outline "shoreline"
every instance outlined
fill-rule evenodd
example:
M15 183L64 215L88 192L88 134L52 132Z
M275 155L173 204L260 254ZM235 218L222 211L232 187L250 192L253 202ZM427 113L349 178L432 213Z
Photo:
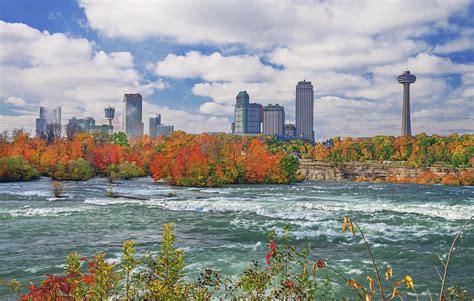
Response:
M341 163L304 160L300 160L299 172L304 175L305 180L332 181L338 182L345 181L382 183L384 182L408 184L436 184L460 186L473 186L474 168L470 167L445 167L435 166L420 168L397 164L370 163L358 162L353 162ZM462 177L466 177L466 182L462 182Z

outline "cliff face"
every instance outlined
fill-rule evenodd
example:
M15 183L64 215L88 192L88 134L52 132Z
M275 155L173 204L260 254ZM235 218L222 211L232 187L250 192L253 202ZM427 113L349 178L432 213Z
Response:
M383 181L390 177L395 177L399 179L414 179L424 172L429 171L441 178L448 174L452 174L459 177L462 172L467 170L474 173L474 168L453 168L441 167L419 168L404 166L397 166L386 164L362 163L358 162L346 163L333 163L312 161L300 160L300 171L305 177L305 179L310 180L342 181L346 180L353 181L360 179L365 179L369 181L381 180Z

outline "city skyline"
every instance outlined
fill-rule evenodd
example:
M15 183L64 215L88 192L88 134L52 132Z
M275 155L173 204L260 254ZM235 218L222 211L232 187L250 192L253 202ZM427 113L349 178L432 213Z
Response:
M112 5L90 0L70 1L2 1L0 28L1 49L0 66L2 77L0 84L0 129L25 127L33 133L39 107L62 107L63 122L73 117L92 117L100 124L104 121L103 108L109 105L116 107L114 129L122 130L123 108L118 104L124 93L140 93L143 97L145 134L149 128L149 118L159 111L177 129L195 133L220 131L229 132L236 92L245 90L260 103L278 103L285 107L285 123L295 121L294 82L306 78L315 84L314 108L315 132L318 141L335 136L371 136L379 134L399 135L402 111L400 87L394 79L405 70L410 70L419 77L411 92L412 131L443 134L473 132L474 91L472 47L473 3L468 1L429 2L400 1L387 3L348 2L342 5L333 3L287 2L266 6L257 1L249 1L245 7L229 3L195 2L184 8L182 3L153 2L128 6L127 1ZM214 9L234 18L219 18L214 14L205 18L205 12ZM133 22L138 14L144 23ZM190 30L190 19L198 30ZM249 19L247 9L251 10L253 17ZM237 20L247 20L243 27ZM112 19L123 14L119 21Z

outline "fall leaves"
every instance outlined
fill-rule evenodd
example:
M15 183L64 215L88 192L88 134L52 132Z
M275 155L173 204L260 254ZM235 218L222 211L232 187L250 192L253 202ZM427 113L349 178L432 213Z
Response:
M268 150L264 143L256 138L225 135L211 135L207 134L193 135L177 132L164 140L159 146L159 151L150 165L150 172L155 181L163 179L169 184L183 186L214 186L235 183L289 183L295 181L298 164L297 160L281 151L274 153Z
M379 136L360 139L347 137L343 139L337 137L332 139L332 146L327 147L320 143L317 143L314 148L313 158L318 161L349 162L384 161L401 161L411 166L422 167L435 165L468 166L473 159L474 149L474 135L470 134L459 135L454 133L447 137L443 137L436 135L428 136L422 133L412 137L404 136L397 137L389 136Z
M353 222L350 217L344 216L342 228L342 232L349 230L352 235L357 235L354 225L355 224L368 250L374 269L377 282L375 280L372 276L367 275L368 289L363 285L354 279L344 279L347 286L353 288L361 298L361 291L365 296L365 300L370 301L375 294L375 287L377 284L380 293L379 297L383 300L385 300L383 285L382 280L379 274L376 262L370 247L362 230L357 223ZM414 282L410 275L405 275L403 278L397 281L392 281L391 286L392 286L391 301L398 297L402 300L400 295L399 288L404 283L408 289L414 289ZM385 271L385 280L390 281L392 280L394 273L392 266L388 266Z

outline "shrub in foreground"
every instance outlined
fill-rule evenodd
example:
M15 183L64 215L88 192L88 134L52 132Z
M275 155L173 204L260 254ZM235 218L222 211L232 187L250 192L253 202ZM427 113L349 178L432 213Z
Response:
M350 291L344 299L357 300L386 300L403 299L409 291L418 298L413 279L410 275L397 273L393 267L388 266L382 271L372 252L369 242L358 224L346 216L342 228L343 232L349 231L353 235L361 237L367 249L373 272L358 279L350 278L334 268L329 262L309 255L309 248L299 250L291 243L289 227L285 227L283 236L279 237L274 233L270 233L264 264L254 260L237 278L226 277L211 269L204 269L196 279L189 281L184 272L185 263L183 251L175 247L174 224L164 224L160 248L156 254L137 252L134 241L126 241L123 245L122 256L119 264L106 259L106 253L100 253L88 259L82 258L75 252L67 256L64 275L47 275L39 287L33 283L29 287L29 293L21 296L21 300L200 300L220 299L243 300L336 300L332 286L333 281L342 282ZM458 232L453 241L446 260L443 264L445 268L438 300L458 298L463 301L468 298L470 292L457 286L445 288L449 263L457 239L473 217L471 217ZM4 283L18 294L19 290L18 282L13 280Z
M7 157L0 158L0 181L4 182L17 181L27 181L35 179L39 177L39 174L36 169L31 166L27 160L20 156L13 156Z

